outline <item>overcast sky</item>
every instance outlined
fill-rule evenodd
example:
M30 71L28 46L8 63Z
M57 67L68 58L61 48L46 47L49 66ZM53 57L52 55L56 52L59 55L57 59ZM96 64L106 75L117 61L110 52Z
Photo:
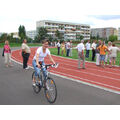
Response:
M19 25L24 25L27 31L30 30L35 30L36 28L36 21L43 20L52 20L77 23L86 24L88 24L92 27L90 28L103 27L116 27L116 28L120 27L120 17L119 12L120 14L119 0L109 1L111 0L99 0L101 1L95 0L69 0L1 0L0 3L0 32L17 32L18 30Z

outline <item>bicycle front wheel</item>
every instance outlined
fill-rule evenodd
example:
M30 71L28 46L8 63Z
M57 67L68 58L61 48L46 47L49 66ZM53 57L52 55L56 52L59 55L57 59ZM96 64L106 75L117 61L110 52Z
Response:
M45 83L45 88L44 89L45 95L49 103L54 103L56 101L57 95L57 90L55 82L52 78L48 78Z

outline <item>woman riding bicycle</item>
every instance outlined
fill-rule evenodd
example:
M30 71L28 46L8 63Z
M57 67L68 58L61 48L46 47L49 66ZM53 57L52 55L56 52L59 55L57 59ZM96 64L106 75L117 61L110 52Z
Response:
M44 58L48 55L50 60L54 65L55 63L55 62L52 57L48 48L48 41L46 38L42 43L42 47L39 47L36 52L32 62L32 64L34 68L35 72L35 74L36 78L39 74L40 77L40 67L41 65L45 65L44 60ZM45 79L47 75L46 74L46 68L45 67L43 68L42 69L44 77ZM35 81L33 78L33 86L35 86Z

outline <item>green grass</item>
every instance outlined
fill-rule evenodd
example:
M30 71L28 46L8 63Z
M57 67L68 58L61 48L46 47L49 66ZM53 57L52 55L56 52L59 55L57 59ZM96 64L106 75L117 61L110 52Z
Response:
M73 49L72 53L72 57L69 57L67 58L78 59L78 57L77 50ZM21 47L21 43L10 43L10 47ZM57 48L50 48L51 54L57 55L58 57L57 52ZM120 65L119 63L120 59L120 51L117 56L116 63L116 65ZM28 43L29 46L41 46L41 44L37 43ZM91 61L92 57L92 51L90 51L89 58L86 58L86 61ZM3 48L4 44L5 43L0 43L0 48ZM64 56L63 54L63 57L66 57L66 53ZM60 55L58 56L62 56L60 52ZM94 60L94 62L95 62L95 61Z
M21 47L21 43L10 43L10 47ZM37 43L28 43L28 46L41 46L41 44ZM5 43L0 43L0 48L3 48L4 44Z
M77 50L73 49L72 52L72 57L68 57L66 58L78 59L78 57ZM60 55L57 55L57 48L49 48L51 52L51 54L59 56L62 56L61 54L61 50L60 52ZM85 58L86 60L87 61L91 61L92 63L92 51L90 51L89 58ZM116 64L117 65L119 65L120 57L120 51L117 55ZM64 56L62 57L66 57L66 55L62 55ZM85 51L84 53L86 53ZM94 62L95 62L95 61L94 60Z

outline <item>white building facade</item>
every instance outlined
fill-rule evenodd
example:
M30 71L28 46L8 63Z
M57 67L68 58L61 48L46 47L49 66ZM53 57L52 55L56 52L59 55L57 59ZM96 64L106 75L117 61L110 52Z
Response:
M65 22L53 21L47 20L43 20L41 21L37 21L36 24L36 30L41 27L43 27L47 28L48 32L48 34L53 36L54 37L55 37L55 33L57 30L62 33L63 33L64 39L65 40L76 40L76 36L79 35L83 36L84 38L82 39L87 40L91 39L90 38L90 25L81 24L73 23Z
M109 36L112 35L117 35L117 29L112 27L107 27L109 28L95 28L91 29L91 36L93 37L97 37L98 35L100 39L101 38L109 39Z
M26 35L30 38L34 40L34 39L37 34L36 30L32 30L30 31L26 31Z

